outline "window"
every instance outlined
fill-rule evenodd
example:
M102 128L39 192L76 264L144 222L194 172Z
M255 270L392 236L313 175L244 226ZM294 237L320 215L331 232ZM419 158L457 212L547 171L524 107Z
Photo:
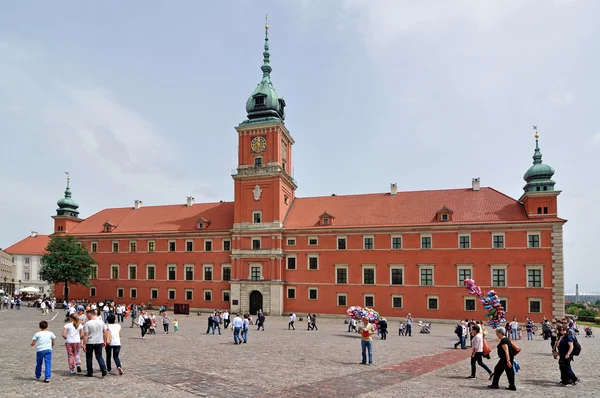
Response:
M204 290L204 301L212 301L212 290Z
M130 265L128 268L128 279L133 280L137 279L137 266L135 265Z
M318 256L310 255L308 257L308 269L311 270L318 270L319 266L318 260Z
M261 223L261 211L254 211L252 212L253 218L253 223Z
M189 289L185 289L185 300L189 301L193 300L193 290Z
M311 246L313 246L318 245L318 238L316 237L309 237L308 241L308 245Z
M403 299L402 295L393 295L392 298L392 308L402 308L403 306Z
M89 293L91 298L96 296L96 288L94 287L90 287Z
M206 252L211 252L212 250L212 240L205 240L204 243L204 247Z
M284 196L284 204L288 205L289 196L288 198L288 196ZM284 169L285 171L285 166Z
M397 267L392 267L390 270L390 284L393 285L403 285L403 267L399 267L395 266Z
M251 277L250 279L255 281L260 280L262 279L261 270L262 272L261 266L252 266L251 269Z
M213 269L212 265L208 265L204 266L204 280L207 281L212 281L213 279Z
M540 246L540 235L538 234L529 234L528 237L528 247L531 248L539 248Z
M112 245L112 252L116 253L119 252L119 243L117 242L113 242Z
M94 266L91 266L89 279L97 279L98 277L98 273L97 275L98 270L97 269L97 265L92 265Z
M290 299L295 299L296 297L296 288L294 287L287 287L287 298Z
M64 227L62 226L58 226L57 229L57 231L63 231L64 229ZM110 228L109 226L107 231L105 227L105 230L106 232L110 232Z
M458 286L464 286L464 280L467 279L472 279L472 267L458 267Z
M24 272L24 278L22 278L26 281L29 281L30 279L30 273L28 272Z
M176 266L168 266L168 280L176 280Z
M262 156L256 156L254 159L254 166L257 167L261 167L263 165L263 161Z
M528 267L527 271L528 283L528 287L542 287L542 270L541 268L537 269L529 269Z
M420 285L423 286L433 286L434 284L434 269L430 267L424 268L426 267L420 267Z
M288 238L287 241L287 245L290 246L295 246L296 244L296 239L294 238Z
M231 267L227 266L223 266L222 269L222 280L225 281L231 281Z
M374 296L370 294L368 295L364 295L364 306L367 307L374 307Z
M309 288L308 291L308 299L311 300L317 300L318 298L318 288Z
M494 234L496 235L492 235L492 240L493 242L492 247L495 248L504 248L504 235Z
M263 96L258 96L254 98L254 101L255 105L264 105L265 103L265 97Z
M392 249L397 250L402 249L402 237L398 236L393 236L392 239Z
M507 299L503 298L500 298L500 304L503 308L506 311L504 312L508 312L507 305Z
M541 313L541 299L529 299L529 312L532 313Z
M336 266L336 284L347 284L348 282L348 268L345 266Z
M154 252L155 250L155 241L148 241L148 252Z
M154 280L155 278L155 266L153 265L148 265L147 268L147 272L146 279L149 280Z
M130 288L130 298L134 298L133 299L137 298L137 288Z
M375 268L371 266L363 266L363 284L374 285L375 283Z
M222 293L222 301L225 302L230 302L230 291L228 290L223 290Z
M427 309L430 310L438 310L439 308L439 297L437 296L427 296Z
M329 225L330 219L328 218L323 218L322 220L322 224L325 225Z
M337 296L337 305L340 306L344 306L344 308L347 304L347 295L344 293L338 293Z
M296 268L296 257L288 256L287 258L287 262L286 269L289 270L295 270Z
M174 289L169 289L168 292L168 300L175 300L176 298L176 290Z
M372 237L363 237L364 245L364 249L367 250L372 250L374 247L374 238Z
M447 214L441 214L441 220L444 221L448 221L449 219L449 215Z
M459 248L463 249L467 249L470 248L470 235L459 235Z
M476 311L476 300L472 298L466 297L465 296L464 303L464 307L465 311Z
M194 267L192 266L186 266L185 269L185 280L189 281L193 281L194 279Z
M225 252L231 251L231 241L229 240L223 240L223 251L227 251Z
M91 252L95 253L96 251L97 253L98 246L99 245L95 242L92 242L91 245Z
M543 214L548 214L548 207L544 207L543 210Z
M252 250L260 250L261 248L261 239L259 238L253 238L252 241Z
M346 237L338 237L337 240L337 249L340 250L346 250L347 248L347 241Z
M493 268L492 271L492 287L506 287L506 269L502 268Z
M25 260L25 264L30 264L30 259L29 257L25 257L24 262Z
M154 300L158 299L158 289L153 288L153 289L150 290L150 295L151 299L155 299Z
M186 251L189 252L193 252L193 241L189 240L187 241L186 242Z
M40 293L42 293L43 295L44 291L44 287L40 287Z
M117 288L117 298L124 298L124 289L122 288Z
M116 280L120 279L119 278L119 267L118 265L115 265L111 266L111 279Z
M175 252L176 250L176 241L170 241L168 242L169 252Z
M131 242L130 243L130 252L136 252L137 250L137 242L133 241Z
M430 236L421 236L421 249L431 249L432 247L432 237Z

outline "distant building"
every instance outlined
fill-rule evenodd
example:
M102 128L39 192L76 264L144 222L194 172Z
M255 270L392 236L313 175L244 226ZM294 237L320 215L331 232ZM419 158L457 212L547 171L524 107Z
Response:
M14 290L15 266L14 268L13 262L12 255L1 249L0 250L0 289L8 294L12 294Z
M36 232L32 232L30 236L7 248L6 251L12 255L14 267L15 290L17 293L20 288L32 286L38 288L41 294L51 294L51 285L44 281L39 279L39 274L41 266L41 259L48 244L50 239L49 235L41 235Z

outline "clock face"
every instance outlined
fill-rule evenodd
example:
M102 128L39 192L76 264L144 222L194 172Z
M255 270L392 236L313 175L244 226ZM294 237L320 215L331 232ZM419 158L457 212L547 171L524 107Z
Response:
M264 152L266 149L266 141L265 137L256 137L252 139L251 144L251 150L256 153L259 152Z

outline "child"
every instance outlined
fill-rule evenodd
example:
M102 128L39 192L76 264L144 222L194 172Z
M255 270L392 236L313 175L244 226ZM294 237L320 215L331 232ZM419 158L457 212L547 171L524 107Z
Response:
M173 322L173 326L175 334L179 329L178 324L178 320L176 317Z
M50 383L51 373L52 347L54 346L56 336L51 332L47 330L48 326L48 321L41 321L39 324L40 331L35 334L30 345L36 347L36 364L35 375L38 380L41 378L42 362L44 362L45 370L45 376L44 383Z
M399 327L398 325L399 331L399 336L404 336L405 332L404 334L404 323L401 321L399 321Z

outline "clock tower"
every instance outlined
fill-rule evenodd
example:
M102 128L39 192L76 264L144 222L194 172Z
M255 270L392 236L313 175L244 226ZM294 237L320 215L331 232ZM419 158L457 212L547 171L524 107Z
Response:
M282 231L284 219L295 197L296 183L292 177L292 148L294 140L285 126L285 100L277 96L271 80L271 73L268 32L268 24L265 24L265 39L262 70L263 74L262 79L248 99L246 105L247 119L235 128L238 134L238 167L232 176L234 180L234 221L232 241L232 261L231 308L232 312L247 311L254 313L260 309L267 314L280 315L283 310L283 282L282 278L284 266Z

